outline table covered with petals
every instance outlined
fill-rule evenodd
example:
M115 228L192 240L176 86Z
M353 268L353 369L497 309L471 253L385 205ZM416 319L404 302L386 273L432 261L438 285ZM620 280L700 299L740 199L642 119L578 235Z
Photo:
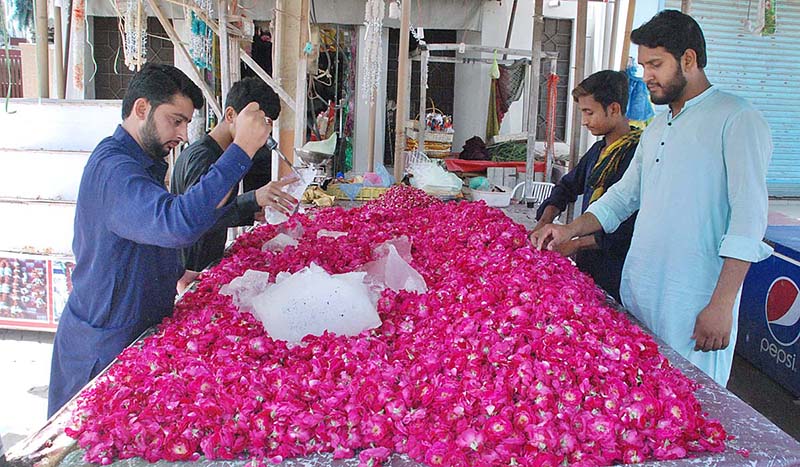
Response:
M719 420L727 432L724 451L718 452L697 452L684 459L666 460L650 460L647 465L670 466L703 465L718 466L750 465L781 466L800 465L800 444L735 396L715 383L703 373L662 343L657 342L659 351L671 365L698 384L694 395L707 415L697 420ZM73 466L84 465L86 452L78 447L75 441L66 435L74 422L72 415L77 406L74 399L38 432L11 449L6 456L15 465L33 465L44 461L49 465ZM359 465L359 457L352 452L339 460L329 453L311 453L300 457L284 456L259 458L266 464L273 462L288 466L300 466ZM417 455L417 461L405 454L392 453L383 464L395 467L404 467L447 464L443 457L453 454L445 451L440 456L432 455ZM196 455L192 461L158 460L154 465L218 465L243 466L250 464L251 459L209 459ZM528 228L533 225L533 212L515 204L503 211L519 224ZM107 459L113 466L149 466L148 461L140 457L119 460ZM465 439L467 452L486 442L480 433L475 433ZM164 332L153 329L147 332L130 347L134 349L146 346L149 338ZM106 372L116 376L122 374L112 368L116 365L131 365L124 355ZM78 400L90 393L95 380L77 396ZM624 311L607 296L607 307ZM218 270L234 267L233 263L226 263L224 259ZM373 211L371 220L376 220L386 213ZM494 446L503 446L503 440L493 440ZM340 264L340 270L348 270L352 265ZM361 458L361 465L367 465L371 458ZM382 441L376 436L374 444L379 448ZM386 427L375 424L377 434ZM306 230L313 231L314 227L306 223ZM497 220L496 215L483 213L492 219ZM463 441L463 433L453 446ZM495 408L489 403L489 416ZM179 301L176 314L180 313L181 306ZM519 420L518 416L510 419L515 423ZM185 446L177 444L178 452ZM390 325L401 324L389 320ZM381 458L386 452L376 455ZM407 410L401 406L396 410Z

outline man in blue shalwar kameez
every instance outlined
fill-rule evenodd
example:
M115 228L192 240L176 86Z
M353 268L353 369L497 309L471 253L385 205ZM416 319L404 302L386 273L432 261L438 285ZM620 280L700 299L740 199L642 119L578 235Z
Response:
M147 64L133 77L122 103L122 123L111 136L100 142L91 155L83 172L77 201L73 246L76 262L73 274L73 289L59 323L55 338L48 398L48 416L52 415L103 369L142 332L172 313L178 279L183 275L178 249L194 243L225 211L224 199L250 167L252 157L265 143L270 129L257 103L251 103L236 116L237 138L200 181L183 195L171 195L164 186L167 167L164 157L187 137L187 126L194 110L203 104L202 92L179 70L172 66Z
M634 158L624 176L575 221L565 226L549 226L533 234L531 240L538 248L554 248L565 241L597 231L613 232L629 215L639 209L629 252L622 271L621 298L626 308L659 337L723 386L727 385L732 363L741 286L750 264L767 258L772 250L761 241L766 228L768 199L765 177L772 149L770 131L762 115L744 100L711 86L705 74L706 58L704 38L701 29L691 17L674 10L664 10L631 34L631 41L639 45L638 59L654 104L668 104L670 110L657 116L643 133Z

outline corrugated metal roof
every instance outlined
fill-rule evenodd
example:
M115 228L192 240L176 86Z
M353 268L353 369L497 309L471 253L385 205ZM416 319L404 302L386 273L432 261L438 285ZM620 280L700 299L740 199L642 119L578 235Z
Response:
M753 35L745 31L744 24L748 14L748 5L752 4L751 17L759 2L746 0L694 0L692 4L691 14L702 26L707 42L708 63L706 71L711 82L748 100L763 113L771 127L774 147L773 155L768 174L769 189L772 196L800 196L800 99L800 2L792 1L779 2L777 8L777 28L774 36ZM681 0L666 0L667 8L680 9Z

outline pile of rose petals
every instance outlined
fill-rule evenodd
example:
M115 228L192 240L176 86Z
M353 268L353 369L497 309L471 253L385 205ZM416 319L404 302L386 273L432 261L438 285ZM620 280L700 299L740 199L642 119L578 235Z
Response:
M67 433L78 440L89 461L107 464L118 458L142 457L148 461L251 458L266 463L327 451L337 458L359 457L362 465L375 465L397 452L428 465L604 465L686 457L702 451L723 451L725 431L718 421L707 419L693 393L698 388L659 354L655 342L618 312L604 305L604 298L591 280L558 254L532 250L523 227L482 203L444 203L410 187L394 187L379 199L353 210L333 208L290 219L289 228L303 227L300 244L277 251L262 251L262 246L287 226L263 226L239 238L221 263L204 274L195 290L185 295L157 333L123 352L114 366L80 397ZM402 235L412 240L412 267L422 275L429 289L425 294L384 290L378 305L382 326L353 337L331 335L308 336L295 347L269 338L258 319L233 307L230 297L217 293L220 287L249 270L296 272L314 261L332 274L353 271L371 260L374 246ZM316 235L321 230L349 233L343 236Z

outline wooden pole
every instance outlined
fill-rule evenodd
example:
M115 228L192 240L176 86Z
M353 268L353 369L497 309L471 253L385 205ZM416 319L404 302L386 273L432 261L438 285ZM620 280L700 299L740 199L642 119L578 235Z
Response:
M399 32L398 71L397 98L397 114L395 125L395 143L394 166L394 175L397 182L400 183L404 174L404 165L403 154L405 146L405 136L404 125L409 106L408 97L408 93L409 75L403 71L409 69L409 37L411 0L404 0L401 4L401 23Z
M86 5L85 0L71 0L71 9L70 32L68 36L69 41L68 56L67 80L71 80L71 84L67 86L66 93L67 98L72 99L83 99L86 97L85 80L85 48L87 44L87 34L85 17Z
M635 11L636 0L629 0L626 22L625 33L623 40L623 45L621 53L620 68L621 72L627 70L627 64L630 53L630 36L631 34Z
M71 39L72 5L72 0L66 0L65 2L67 15L66 16L66 28L64 44L64 51L63 64L64 70L69 70L70 43ZM64 87L66 87L66 71L65 73L64 82Z
M687 15L690 15L691 13L692 4L692 0L682 0L681 5L681 12Z
M36 49L38 84L38 93L40 98L49 98L49 63L48 40L48 27L47 0L35 0L34 4L35 8Z
M64 63L63 58L62 21L62 7L56 4L54 8L54 62L56 78L56 91L58 99L65 99L65 89L66 85Z
M542 38L544 26L543 7L543 0L535 0L533 20L531 75L529 97L530 101L529 105L527 118L528 122L527 139L526 169L525 180L525 189L523 195L523 200L532 194L534 174L534 166L536 135L537 131L538 110L541 70L541 55Z
M518 0L513 0L512 8L508 24L507 32L505 42L505 48L508 49L509 47L512 34L516 11L517 10ZM503 58L504 61L507 57L507 54L505 52Z
M623 0L615 0L614 2L611 38L608 69L616 69L615 62L617 55L617 49L619 30L619 24L621 8L620 5Z
M238 45L238 58L254 71L259 77L267 83L290 108L293 112L295 109L295 101L293 97L280 86L279 79L271 76L255 62L240 43ZM273 70L279 70L281 56L280 49L277 45L279 36L281 35L278 23L282 20L280 0L278 0L277 11L275 17L275 31L273 37ZM202 11L193 7L190 3L188 6L204 21L215 34L219 35L220 28L217 22L203 14ZM238 62L232 56L231 61L231 66ZM231 76L235 75L233 67L231 69ZM237 46L232 46L231 49L235 50Z
M574 81L576 85L583 80L585 72L586 46L586 40L588 9L588 0L578 0L577 21ZM581 112L576 103L573 103L573 109L571 126L570 145L570 156L569 169L573 170L576 166L580 158L581 123L582 119ZM567 212L567 220L571 221L574 214L574 203L570 203Z
M290 95L278 84L276 80L267 73L264 69L260 67L244 49L240 47L240 59L249 67L263 80L271 87L292 111L295 111L296 105L294 98ZM278 69L275 66L274 69Z
M377 93L374 89L371 93L369 108L368 136L367 167L367 172L374 172L375 162L376 121L377 119Z
M228 30L227 8L228 0L218 0L217 5L219 33L218 31L220 55L221 94L222 106L224 107L228 92L231 86L230 59L229 37Z
M428 77L428 61L430 53L427 49L422 51L420 63L420 92L419 115L419 124L417 138L419 151L425 152L424 146L426 130L426 112Z
M164 29L174 46L184 57L190 65L189 74L190 79L200 88L212 109L220 120L223 118L221 108L214 95L196 67L187 49L178 36L171 23L166 17L161 9L155 0L148 0L149 5L158 18Z
M309 39L309 0L301 0L300 23L300 41L298 55L297 72L295 94L295 117L294 140L294 148L300 148L305 144L306 126L307 78L307 56L304 49Z

